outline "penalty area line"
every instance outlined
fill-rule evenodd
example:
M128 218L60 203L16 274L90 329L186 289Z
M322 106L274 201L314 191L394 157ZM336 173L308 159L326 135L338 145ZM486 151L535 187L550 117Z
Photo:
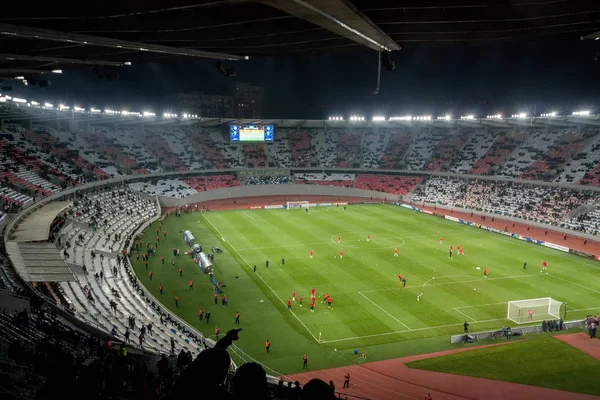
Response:
M409 331L413 330L395 317L379 305L360 292L357 292L363 297L381 310L397 322L403 326Z
M255 273L259 278L284 306L286 306L286 304L283 300L264 279L259 273ZM290 310L291 313L294 317L304 328L313 338L317 343L320 343L318 339L299 318L294 312ZM244 257L232 246L230 246L231 248L249 268L252 272L252 267ZM218 229L203 215L202 216L205 220L218 234L222 238L224 238Z

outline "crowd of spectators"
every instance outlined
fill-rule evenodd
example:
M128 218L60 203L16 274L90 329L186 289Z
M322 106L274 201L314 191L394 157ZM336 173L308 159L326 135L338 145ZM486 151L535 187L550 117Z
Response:
M593 234L599 233L596 229L598 222L597 213L585 214L574 219L570 214L583 205L592 204L600 200L600 193L548 186L538 186L502 181L473 180L446 178L431 178L421 187L413 193L412 200L421 203L427 203L449 207L454 207L503 216L520 218L529 221L548 224L557 227L580 230ZM586 221L593 223L588 229L586 226Z
M246 176L242 177L241 182L244 185L263 185L284 184L293 184L293 179L289 176L276 176L262 175L260 176Z

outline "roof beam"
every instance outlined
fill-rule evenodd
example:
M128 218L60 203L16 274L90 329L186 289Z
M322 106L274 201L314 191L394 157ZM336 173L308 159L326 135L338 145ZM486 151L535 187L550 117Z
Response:
M587 35L581 36L581 40L600 40L600 31L593 33Z
M322 27L329 31L377 51L387 51L400 50L401 48L395 41L381 30L376 24L363 14L348 0L262 0L263 4L271 6L296 17Z
M62 42L85 45L117 49L136 51L142 51L163 54L197 58L203 58L227 60L242 60L242 56L223 53L217 53L191 49L181 48L121 40L74 33L69 33L52 30L27 27L0 23L0 36L25 38L58 42Z
M42 56L34 56L15 54L8 54L0 53L0 59L3 59L11 61L32 61L47 62L65 64L75 64L111 66L119 67L125 65L124 62L120 62L101 60L92 60L69 58Z

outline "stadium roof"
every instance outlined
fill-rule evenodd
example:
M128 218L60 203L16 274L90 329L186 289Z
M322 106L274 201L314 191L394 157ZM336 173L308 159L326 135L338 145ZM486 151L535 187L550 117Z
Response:
M15 241L20 243L23 242L28 242L45 241L49 240L50 228L53 221L62 211L70 206L72 202L53 202L42 207L36 210L18 225L15 234Z
M237 60L255 56L312 53L365 46L372 49L397 50L404 46L473 43L492 43L504 40L563 38L577 39L600 31L600 2L593 0L521 0L516 2L467 0L454 1L442 0L269 0L258 1L238 0L170 0L133 0L122 2L77 2L57 0L52 2L10 2L3 5L0 20L0 78L63 69L76 65L116 67L128 62L170 62L196 58L205 58Z

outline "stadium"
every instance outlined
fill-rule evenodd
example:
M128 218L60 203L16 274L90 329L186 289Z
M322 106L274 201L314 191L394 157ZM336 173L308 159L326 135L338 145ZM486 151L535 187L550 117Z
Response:
M97 36L121 26L108 20L85 23L74 8L68 18L12 25L10 21L58 15L43 8L26 17L17 10L1 24L5 68L0 102L0 144L2 150L0 227L3 233L0 275L3 394L25 399L85 396L101 398L154 398L183 396L194 390L220 398L381 400L407 398L464 399L527 398L590 399L599 397L600 343L595 335L600 318L600 117L594 107L484 115L464 110L434 114L339 113L319 119L209 117L188 108L83 107L84 101L61 102L4 85L15 80L43 88L50 76L81 65L106 65L102 79L110 80L111 68L128 68L121 55L91 49L125 49L133 63L158 62L147 54L161 54L165 62L197 57L222 60L219 73L230 74L232 61L315 49L308 44L323 43L326 52L357 46L379 51L379 67L393 68L387 54L413 42L434 41L429 32L390 33L391 18L375 18L390 2L316 1L181 5L182 9L200 7L228 39L247 35L240 26L259 17L286 21L270 27L255 40L280 40L288 23L311 40L275 43L271 54L243 40L234 47L185 47L120 32ZM574 22L575 15L599 12L592 3L562 10L577 31L559 32L556 25L530 27L551 37L597 39L592 22ZM477 27L487 16L471 9L454 12L444 24L473 18L474 41L513 40ZM155 14L170 13L170 28L190 17L179 9L159 10L134 4L143 16L125 13L133 28ZM70 50L40 57L41 43L80 43ZM506 21L514 17L515 9L494 6ZM531 5L539 18L560 18ZM448 32L444 40L462 42L460 32ZM105 15L91 6L86 15ZM223 4L232 14L222 17Z

